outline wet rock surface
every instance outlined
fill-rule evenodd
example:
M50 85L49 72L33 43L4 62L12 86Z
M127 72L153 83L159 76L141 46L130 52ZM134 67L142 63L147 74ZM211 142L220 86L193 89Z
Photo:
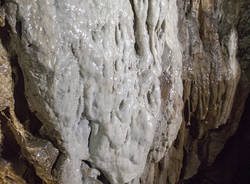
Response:
M6 161L2 159L0 161L0 182L3 184L26 184L25 180L21 177L19 176L14 172L12 166L11 168L11 164Z
M14 72L12 73L10 55L9 56L1 41L0 48L0 71L1 85L0 92L1 96L0 109L1 137L1 143L2 147L1 151L2 157L0 162L1 168L1 183L7 183L5 184L14 183L22 184L25 183L31 183L30 180L25 181L23 177L28 168L18 168L23 169L22 174L24 175L19 175L19 172L16 173L15 167L20 167L16 165L23 164L29 167L27 163L17 163L16 164L17 160L14 161L11 159L16 159L23 156L35 169L37 175L41 178L47 183L55 183L55 180L52 178L51 173L52 167L56 160L58 154L58 150L48 141L34 136L24 128L25 124L29 124L33 122L23 122L23 125L16 117L15 111L14 86L14 82L12 78L12 74L15 76ZM16 72L16 84L21 82L17 78L18 77L23 77L18 75ZM22 104L23 108L26 104ZM8 162L9 161L13 161L14 163ZM21 90L19 93L23 93ZM6 157L7 160L3 159ZM13 68L14 70L17 68Z
M240 175L229 169L224 172L224 166L244 150L244 145L248 144L247 111L243 114L250 88L250 76L249 1L223 0L167 0L124 0L120 1L108 0L103 1L89 0L84 1L78 0L38 0L34 1L18 0L0 1L0 132L1 153L0 158L0 183L57 184L147 184L210 183L231 184L241 181L238 177L248 179L244 174ZM239 159L229 164L228 168L236 166L244 173L249 166ZM230 148L235 149L242 140L240 151L230 152ZM227 173L236 178L219 179Z

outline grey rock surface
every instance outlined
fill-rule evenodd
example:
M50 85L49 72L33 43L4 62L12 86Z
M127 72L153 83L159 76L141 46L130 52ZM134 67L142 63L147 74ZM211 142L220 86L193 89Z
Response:
M182 119L181 114L182 105L181 60L181 50L177 36L177 12L176 1L172 0L168 2L162 0L148 1L113 1L109 0L99 1L62 0L58 1L38 0L34 1L18 0L10 1L6 0L5 5L6 18L13 31L11 36L13 47L18 56L18 60L24 76L25 86L25 92L30 108L43 123L40 133L56 143L62 154L57 164L60 183L71 184L81 183L82 175L80 168L82 160L90 162L92 167L99 169L108 179L112 183L126 183L142 174L150 148L152 144L156 128L158 133L155 138L155 143L153 147L155 160L159 160L176 137ZM165 100L161 99L161 86L160 75L164 81L171 82ZM166 111L166 114L161 114L162 110ZM168 135L159 137L163 133ZM162 77L162 72L166 73Z

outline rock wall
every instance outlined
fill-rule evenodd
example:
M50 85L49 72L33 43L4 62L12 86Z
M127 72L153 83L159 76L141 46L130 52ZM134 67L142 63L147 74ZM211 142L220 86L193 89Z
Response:
M5 184L12 182L34 184L44 183L49 184L87 184L91 183L132 184L173 184L186 181L213 164L217 156L223 149L224 145L237 129L249 91L249 57L248 53L250 42L247 32L249 30L247 8L250 1L222 0L123 0L119 1L109 0L37 0L33 1L19 0L0 0L0 38L1 42L0 53L0 114L2 149L0 164L7 165L0 173L0 181ZM7 155L13 151L13 155Z
M249 92L249 74L245 74L249 65L249 59L243 59L237 55L238 44L243 43L238 40L238 33L241 34L239 19L247 16L240 15L240 11L246 12L242 9L250 2L230 1L200 1L177 1L179 17L179 21L178 28L179 32L178 37L181 43L183 50L182 54L183 69L182 76L184 89L183 94L183 100L184 104L183 113L183 121L179 133L175 142L159 163L149 163L150 168L143 177L143 183L169 183L174 184L180 182L184 182L210 166L214 162L218 155L223 149L226 142L236 131L242 114L244 110L244 105ZM245 69L241 66L244 62ZM193 180L193 183L200 183ZM239 75L244 72L244 76Z

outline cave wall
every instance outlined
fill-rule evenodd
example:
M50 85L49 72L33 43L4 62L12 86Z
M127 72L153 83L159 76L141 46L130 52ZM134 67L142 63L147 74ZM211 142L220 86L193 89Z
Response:
M188 181L211 166L222 151L228 139L236 132L250 88L249 63L249 1L223 0L125 0L119 1L107 0L103 1L91 0L38 0L34 1L18 0L1 0L0 19L1 58L0 63L0 101L1 143L2 147L1 164L6 165L0 175L2 183L14 182L19 183L38 184L43 182L49 184L103 183L120 184L126 183L135 184L175 184ZM7 156L9 152L14 152L13 156Z
M181 43L183 50L182 60L183 62L183 70L182 75L184 91L183 92L183 100L184 104L183 113L183 121L176 140L167 153L159 163L149 163L150 171L146 171L143 184L149 181L148 175L151 178L150 183L169 183L173 184L188 181L198 173L202 173L213 164L218 155L223 149L226 142L237 130L249 91L249 62L248 53L245 49L249 47L249 38L247 32L249 28L249 22L247 25L246 7L249 7L249 2L245 1L177 1L179 16L179 22L178 26L179 32L178 37ZM241 51L241 45L244 41L244 50ZM192 180L192 184L201 182ZM238 36L244 32L245 36ZM213 183L207 179L206 182ZM240 27L245 24L244 28ZM239 55L244 52L243 56Z

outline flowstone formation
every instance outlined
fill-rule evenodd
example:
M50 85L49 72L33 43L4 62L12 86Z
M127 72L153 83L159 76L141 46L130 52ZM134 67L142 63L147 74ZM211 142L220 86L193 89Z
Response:
M206 169L213 164L229 138L237 129L249 91L249 55L246 54L249 49L249 38L246 33L249 28L244 22L249 21L246 7L250 5L247 1L223 0L195 0L191 1L173 0L38 0L31 1L22 0L0 0L0 115L1 134L0 183L53 184L173 184L192 181L193 176L206 173ZM203 174L207 179L211 175Z
M60 152L53 166L52 173L59 183L72 184L81 183L86 173L86 167L96 171L94 177L90 176L94 181L101 174L111 183L126 183L142 174L151 145L153 141L156 129L158 134L155 139L154 157L158 160L175 139L181 122L182 94L181 72L182 68L181 57L181 50L177 36L177 7L175 1L166 2L162 1L73 1L69 0L57 1L5 1L2 8L5 16L7 33L9 38L5 44L11 55L16 55L16 59L21 68L24 80L25 92L29 110L42 122L37 133L39 137L49 140ZM37 171L37 175L46 182ZM166 26L170 21L173 26ZM163 93L164 101L160 100Z

